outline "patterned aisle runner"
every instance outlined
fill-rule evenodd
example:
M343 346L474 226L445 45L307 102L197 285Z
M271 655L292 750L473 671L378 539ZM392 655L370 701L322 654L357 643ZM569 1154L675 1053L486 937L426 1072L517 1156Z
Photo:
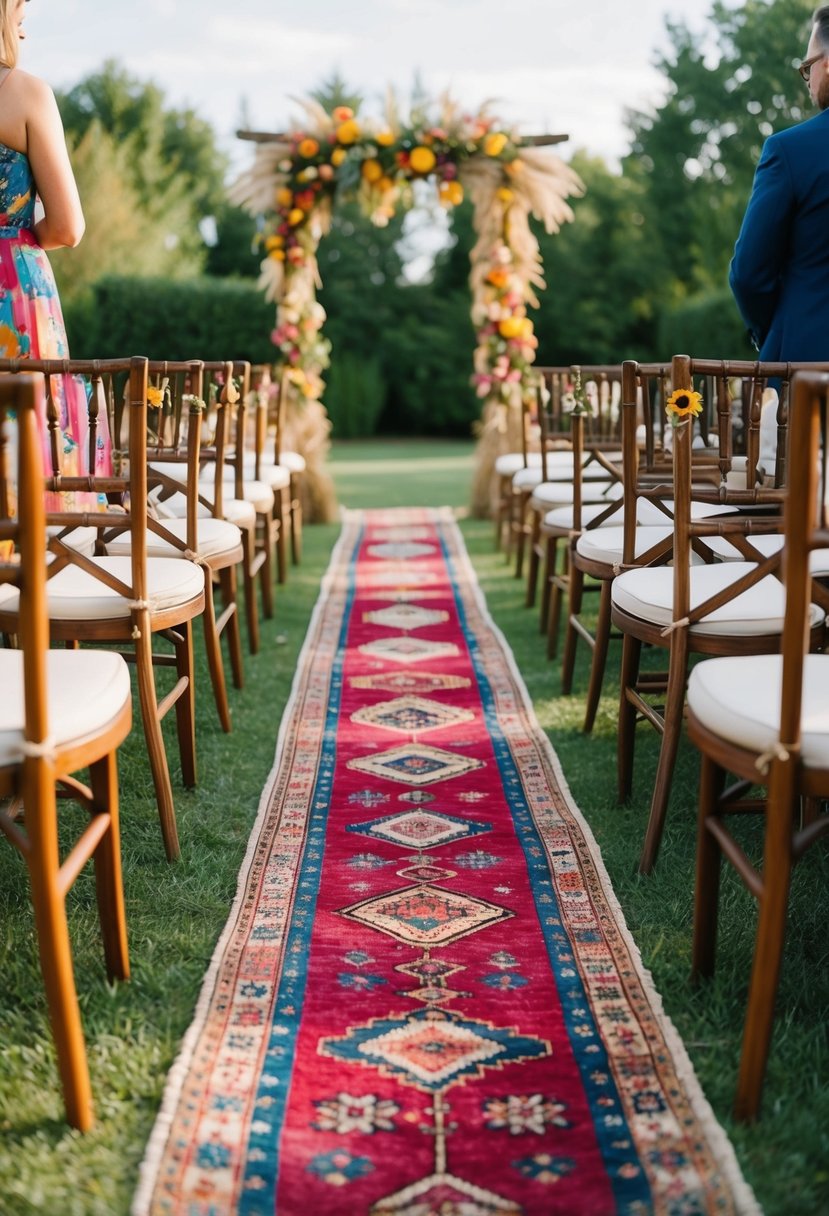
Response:
M149 1148L134 1209L136 1216L448 1216L750 1213L758 1210L632 946L589 830L574 806L501 637L486 614L456 526L448 513L419 510L349 515L313 618L231 917L217 951Z

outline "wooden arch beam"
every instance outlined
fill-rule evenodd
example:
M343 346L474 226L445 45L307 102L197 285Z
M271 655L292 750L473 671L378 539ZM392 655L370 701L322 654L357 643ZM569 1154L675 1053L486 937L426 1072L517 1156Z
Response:
M284 132L266 132L247 130L240 130L236 132L237 138L257 143L268 143L285 142L290 140L291 135ZM567 141L570 137L566 134L548 134L542 135L522 136L522 142L534 146L545 146L552 145Z

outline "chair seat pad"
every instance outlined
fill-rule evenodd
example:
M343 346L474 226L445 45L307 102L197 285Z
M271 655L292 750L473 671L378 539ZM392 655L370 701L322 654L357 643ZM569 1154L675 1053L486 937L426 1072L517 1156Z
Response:
M184 460L177 461L171 460L169 461L148 461L148 470L163 474L171 480L185 485L187 481L188 467L188 462ZM212 462L202 467L201 474L203 478L207 476L207 470L213 467Z
M778 655L730 656L707 659L696 664L691 673L687 691L687 705L705 726L723 739L761 754L769 751L779 739L779 726L782 689L782 658ZM829 768L829 655L809 654L804 657L801 725L802 733L802 761L807 768Z
M272 509L275 501L273 489L263 481L250 480L243 482L243 500L253 504L256 512L266 512ZM212 478L199 482L199 493L209 501L213 502L214 492L214 482ZM226 475L224 479L224 493L233 493L234 479L232 473L230 476Z
M293 473L300 473L305 471L306 465L303 457L296 452L281 452L279 463L276 463L272 453L262 453L259 463L261 478L270 484L271 470L280 469L286 470L289 476ZM246 451L243 466L246 475L253 476L256 466L255 453Z
M652 501L640 497L637 501L637 522L646 525L661 525L673 518L674 506L674 501L669 499L664 500L664 504L670 514L666 516ZM691 519L697 522L718 516L735 514L739 509L731 505L696 502L691 502Z
M223 518L241 528L254 527L256 522L256 510L255 505L242 500L223 496ZM182 494L176 494L162 501L154 500L158 515L161 519L184 518L186 514L186 497ZM198 519L212 518L210 510L199 502L197 509Z
M779 580L772 575L767 575L751 588L741 593L701 621L691 626L691 632L702 635L754 636L782 632L785 607L785 591ZM673 620L673 570L668 567L654 567L625 571L612 581L611 595L613 604L630 615L659 626L669 626ZM693 566L690 572L690 603L693 608L737 581L755 567L755 563L730 562L721 564ZM824 615L816 605L811 605L812 625L819 624Z
M215 557L238 548L241 543L241 533L237 526L225 520L208 517L197 519L197 551L202 558ZM147 557L170 558L182 558L182 551L171 542L147 530ZM127 532L116 538L106 546L108 556L123 556L132 552L131 535ZM182 541L186 541L187 525L186 519L176 518L162 521L164 528Z
M74 566L66 566L47 582L47 610L52 620L128 619L132 615L129 601L92 575ZM189 603L204 592L204 576L198 564L182 558L174 562L165 558L147 558L148 596L153 610L161 611ZM129 585L131 577L131 558L123 556L92 558L95 565ZM16 611L19 596L16 588L12 597L2 605L3 611Z
M291 450L281 450L279 462L281 466L288 468L289 472L293 474L297 474L305 472L307 466L305 458L298 452Z
M47 700L50 738L60 751L102 731L131 699L130 670L122 655L109 651L77 650L50 650L47 654ZM25 714L23 700L23 656L21 651L0 649L0 686L4 690L0 702L0 767L18 763L22 759L21 747Z
M284 464L274 464L273 459L262 456L260 460L260 481L275 490L284 488L290 485L291 470ZM255 454L251 453L245 456L243 468L246 478L254 479L255 467Z
M497 457L495 463L495 471L498 476L512 478L517 472L525 467L525 457L521 452L503 454ZM526 467L541 467L541 452L529 452L526 457Z
M771 534L762 534L746 537L750 544L761 554L766 557L775 555L783 548L785 537L781 532ZM743 554L725 537L705 537L705 542L722 561L745 560ZM829 549L819 549L810 552L810 573L816 577L826 577L829 573Z
M614 526L603 527L581 532L576 543L577 553L588 560L603 563L612 566L622 561L624 537L624 529L616 523ZM639 558L654 546L673 536L673 527L669 526L638 526L635 531L635 557Z
M73 550L89 557L93 556L97 539L97 529L93 527L77 527L62 538L62 543ZM47 536L56 537L64 529L59 525L47 526Z
M532 493L530 500L530 510L545 512L555 506L571 504L573 499L573 483L552 481L539 484ZM621 486L615 482L598 482L584 483L582 487L582 504L599 503L605 506L619 498L622 492Z
M551 531L572 531L573 525L574 508L570 505L557 507L547 511L542 520L542 531L547 528ZM583 526L593 522L602 512L606 510L609 503L592 503L583 505L581 518ZM618 509L607 521L597 526L602 528L617 525L622 515Z

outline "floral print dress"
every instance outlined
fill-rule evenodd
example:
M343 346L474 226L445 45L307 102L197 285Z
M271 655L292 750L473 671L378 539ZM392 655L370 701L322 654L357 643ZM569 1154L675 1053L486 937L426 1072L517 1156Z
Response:
M69 359L65 327L53 272L45 251L38 244L33 231L36 194L32 173L27 156L0 143L0 358ZM111 471L111 447L104 417L99 417L96 435L95 470L89 469L87 396L83 379L67 376L52 377L51 389L59 417L60 472L65 476L84 475L92 471L100 475ZM99 504L97 496L86 494L48 495L48 510L89 509ZM51 460L46 417L40 417L44 470L51 474Z

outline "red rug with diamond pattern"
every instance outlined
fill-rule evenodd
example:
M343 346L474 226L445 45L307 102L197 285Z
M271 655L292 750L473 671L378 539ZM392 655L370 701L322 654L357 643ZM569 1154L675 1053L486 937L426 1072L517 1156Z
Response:
M348 516L310 626L231 916L206 979L197 1014L169 1082L133 1209L137 1216L453 1216L749 1213L757 1209L630 940L590 833L570 796L502 639L487 614L450 513L418 510Z

